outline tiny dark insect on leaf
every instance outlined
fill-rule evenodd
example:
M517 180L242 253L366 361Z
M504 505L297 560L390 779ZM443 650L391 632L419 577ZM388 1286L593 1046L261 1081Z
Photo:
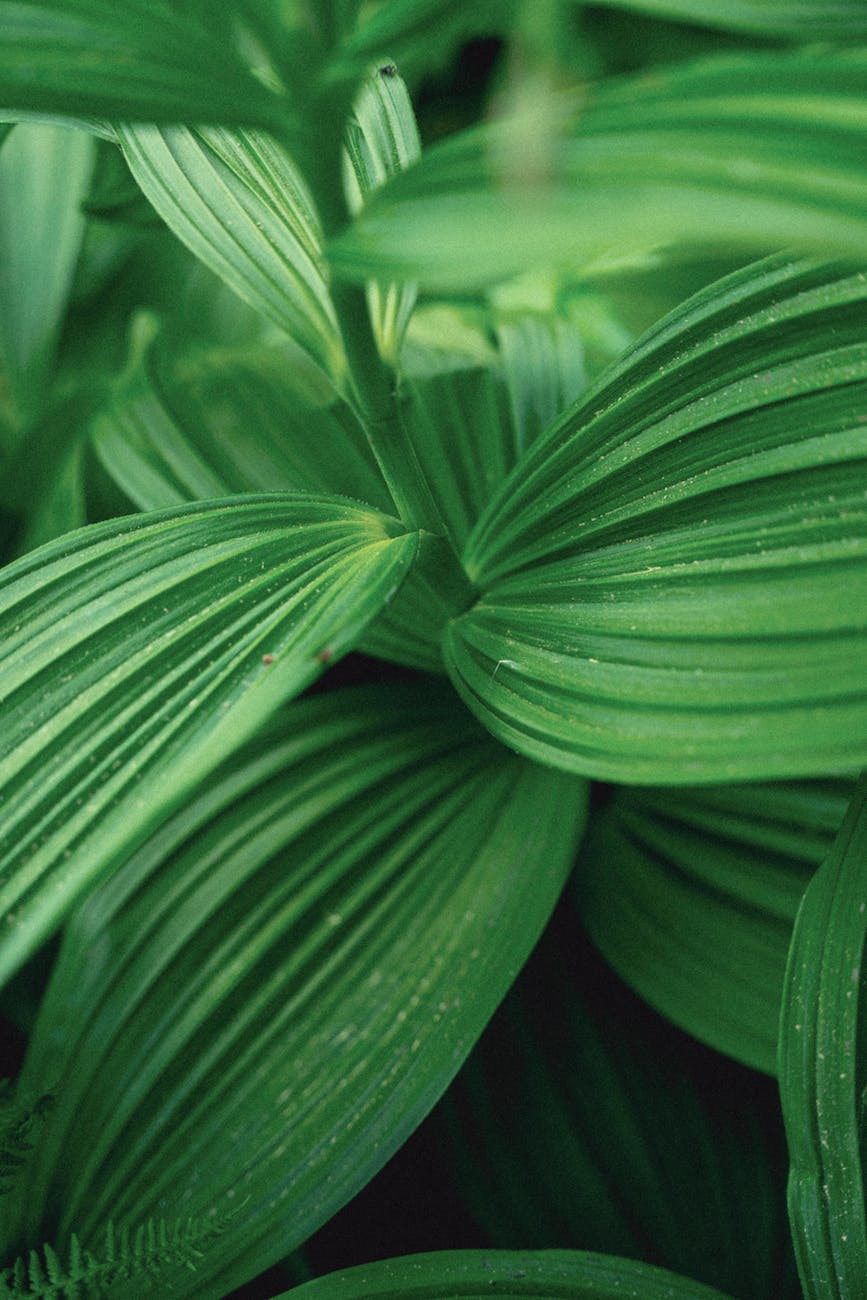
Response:
M392 62L379 67L379 72L381 76L392 77L397 75L397 67Z

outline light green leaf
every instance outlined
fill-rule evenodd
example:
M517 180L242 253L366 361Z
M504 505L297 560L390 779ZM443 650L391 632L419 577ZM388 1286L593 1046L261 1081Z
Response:
M417 165L391 180L328 249L334 273L356 281L377 278L417 280L423 288L462 292L507 278L528 268L551 265L580 267L678 243L762 254L796 243L818 248L825 257L837 250L864 256L867 251L867 179L863 166L863 133L867 117L867 51L821 47L803 51L770 51L721 56L593 85L581 96L538 103L536 120L523 115L463 132L432 148Z
M225 32L216 6L206 22L166 0L124 0L122 7L104 0L0 0L0 101L11 108L85 117L92 116L154 122L210 122L270 126L287 119L285 104L253 75L230 40L221 39Z
M363 83L345 131L344 179L350 210L356 214L389 177L405 169L421 156L421 146L412 106L405 85L394 64L387 62L372 70ZM415 303L416 289L411 285L384 284L375 282L368 287L368 299L374 331L381 355L392 365L396 365L406 328Z
M92 526L47 545L5 569L0 578L0 634L4 720L0 765L5 830L0 855L0 909L3 913L0 976L5 979L55 926L84 888L106 873L280 703L314 680L324 665L353 647L364 625L392 595L414 555L418 539L395 521L337 498L276 494L235 498Z
M867 14L861 0L595 0L604 5L635 10L655 17L747 33L787 36L800 40L841 38L848 42L863 40L867 35Z
M292 353L279 344L260 343L232 346L208 345L174 353L168 368L149 352L133 359L132 366L92 425L95 451L114 480L141 510L238 493L272 490L298 490L339 493L387 510L390 499L361 429L349 409L341 403L313 408L294 376Z
M309 352L339 386L344 378L345 360L321 254L319 221L303 178L284 149L263 132L123 126L118 132L129 167L148 199L176 236L233 290Z
M580 1252L558 1251L445 1251L376 1262L323 1277L290 1292L300 1300L420 1300L487 1300L494 1293L503 1300L534 1296L539 1300L621 1300L630 1295L645 1300L726 1300L721 1293L663 1270L629 1260ZM287 1291L277 1300L289 1300Z
M79 208L86 195L94 158L94 141L84 134L53 126L23 124L16 126L0 152L0 355L22 424L26 423L44 398L46 378L52 362L84 232L84 219Z
M650 789L621 789L594 823L575 882L582 918L593 941L620 976L661 1013L704 1042L754 1068L775 1074L779 1015L787 953L796 912L811 875L827 853L852 794L850 780L745 786L739 785L670 791Z
M790 951L780 1028L779 1069L781 1098L790 1154L789 1211L801 1279L807 1300L852 1300L863 1295L867 1268L867 1217L865 1213L865 1161L864 1138L865 1049L863 1025L864 962L867 933L867 890L864 871L867 860L867 782L861 781L829 857L808 888L799 913Z
M478 728L447 687L428 682L333 693L294 703L214 776L74 915L21 1077L62 1079L26 1194L18 1199L27 1237L56 1228L63 1240L73 1228L87 1245L109 1216L121 1227L155 1214L237 1211L194 1275L178 1277L173 1295L225 1295L303 1240L371 1177L437 1100L535 943L568 873L585 814L585 784L507 755Z
M682 784L837 773L867 762L867 350L863 334L867 277L778 259L749 268L700 294L663 321L530 448L492 501L467 544L464 558L469 576L484 593L474 609L450 625L445 651L451 674L464 698L498 737L531 757L593 776L640 783Z

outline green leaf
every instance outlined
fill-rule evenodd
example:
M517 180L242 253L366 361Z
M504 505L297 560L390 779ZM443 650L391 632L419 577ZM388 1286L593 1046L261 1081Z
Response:
M65 0L53 3L28 0L0 0L0 101L11 109L156 122L210 122L270 126L286 120L285 104L253 75L230 40L225 40L213 13L207 23L166 0L125 0L122 8L105 0Z
M867 277L778 259L742 271L694 298L647 335L530 449L498 492L469 540L463 557L470 577L484 593L474 609L451 624L445 649L449 669L462 696L499 738L533 758L594 776L638 783L685 784L840 772L867 762L867 553L867 350L863 338Z
M363 83L345 131L345 155L344 180L350 210L356 214L389 177L405 169L421 156L421 146L412 106L405 85L394 64L388 62L373 69ZM368 288L368 299L372 322L380 352L392 365L396 365L406 328L415 303L416 289L413 285L382 284L374 281Z
M345 377L345 360L334 311L325 278L319 221L303 178L284 149L262 132L213 129L191 130L181 127L123 126L118 132L130 170L152 205L177 237L236 293L300 344L339 386Z
M13 394L21 423L27 423L43 398L84 232L84 219L79 208L87 192L94 156L94 141L84 134L53 126L23 124L16 126L0 152L0 358Z
M465 292L539 266L560 265L586 268L597 262L680 243L763 254L794 244L864 256L867 247L867 179L864 175L862 137L867 114L867 51L818 47L803 51L768 51L716 57L595 84L578 98L566 96L538 104L535 117L525 114L460 133L429 150L419 164L391 180L328 249L335 274L355 281L376 278L417 280L425 289Z
M280 344L211 345L174 351L168 367L138 339L134 340L132 364L92 426L93 446L112 478L141 510L238 493L271 490L298 490L340 493L388 510L389 496L359 425L346 406L337 402L314 409L295 378L292 352ZM140 323L145 334L156 324L144 318Z
M542 1252L510 1251L449 1251L385 1260L325 1276L292 1291L291 1296L303 1300L427 1300L488 1300L492 1293L505 1300L528 1296L543 1300L622 1300L627 1296L640 1296L642 1300L725 1300L721 1293L658 1268L623 1259L586 1253L554 1250ZM288 1291L276 1300L288 1300Z
M532 947L568 874L584 818L585 784L504 754L461 708L448 687L429 682L334 693L294 703L221 769L74 915L32 1040L21 1082L50 1073L63 1081L31 1181L18 1203L28 1239L77 1231L88 1245L110 1215L120 1227L156 1213L217 1214L234 1205L238 1212L192 1278L178 1278L175 1295L225 1294L292 1249L366 1183L421 1119L451 1079Z
M860 0L595 0L598 4L634 10L660 18L748 33L785 36L800 40L812 40L826 38L841 38L849 42L866 39L867 35L867 15Z
M332 77L352 77L364 70L371 61L393 58L403 70L415 76L436 69L463 43L474 36L505 34L511 29L515 6L514 0L474 0L457 6L449 0L389 0L376 8L358 24L337 52L331 72Z
M809 879L829 849L851 795L851 781L745 785L673 790L621 789L592 826L575 881L582 917L592 940L615 970L642 998L689 1033L751 1067L775 1074L780 1005L787 954L795 915Z
M864 1138L865 1054L862 999L865 985L865 941L867 937L867 898L864 869L867 858L867 782L861 781L830 855L806 891L791 944L780 1028L779 1070L781 1099L790 1153L789 1211L801 1278L807 1300L849 1300L862 1295L867 1271L867 1217L865 1213L865 1161Z
M280 703L315 679L325 663L353 647L363 627L392 594L411 562L418 540L394 521L336 498L278 494L239 498L95 525L42 547L0 574L0 634L4 720L0 765L5 833L0 851L1 975L5 979L55 926L84 888L109 870Z

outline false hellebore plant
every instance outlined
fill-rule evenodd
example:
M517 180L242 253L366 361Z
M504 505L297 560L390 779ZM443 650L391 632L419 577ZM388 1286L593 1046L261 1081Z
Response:
M22 1067L1 1099L3 1296L225 1296L291 1254L368 1182L445 1092L544 930L581 850L556 951L543 943L543 1003L511 995L451 1105L462 1160L493 1249L425 1253L300 1282L298 1300L489 1295L603 1297L795 1296L774 1218L774 1177L761 1126L724 1134L684 1075L645 1045L630 1014L590 1006L572 964L580 926L633 991L709 1048L778 1079L790 1155L789 1216L800 1282L808 1298L867 1297L862 1099L867 1081L862 962L867 922L867 793L855 780L867 752L867 19L861 0L621 0L590 10L567 0L451 4L438 0L37 0L0 0L0 339L4 570L0 574L3 1009L27 1039ZM420 87L475 33L500 42L497 106L422 150L405 82ZM383 662L364 682L302 693L354 649ZM490 1052L510 1063L494 1084ZM728 1222L728 1248L707 1245Z

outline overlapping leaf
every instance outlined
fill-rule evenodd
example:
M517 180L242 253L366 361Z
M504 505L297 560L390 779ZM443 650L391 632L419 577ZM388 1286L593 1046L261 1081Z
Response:
M390 0L367 15L348 35L336 54L331 75L352 77L374 60L391 57L414 75L435 69L464 41L473 36L494 34L507 31L514 12L514 0L476 0L457 6L447 0Z
M790 1153L789 1210L802 1283L808 1300L850 1300L863 1294L867 1269L867 1214L865 1208L864 1096L867 1078L864 1031L865 945L867 938L867 783L861 782L827 861L813 879L799 913L790 951L780 1029L779 1073L781 1097Z
M600 4L630 9L656 17L754 34L778 35L803 40L838 38L848 41L863 40L867 35L867 15L860 0L599 0Z
M167 0L125 0L122 7L103 0L4 0L0 4L0 102L9 108L154 122L224 123L269 126L285 120L287 110L282 100L253 76L231 41L223 39L229 6L209 7L208 21Z
M680 243L764 254L796 242L813 245L826 255L836 249L864 256L867 251L867 178L864 173L862 139L867 113L867 54L863 49L820 49L721 56L592 86L577 100L561 99L537 107L542 120L532 125L538 144L528 151L526 117L492 124L460 134L429 150L419 164L391 180L329 249L334 272L357 281L375 277L416 280L425 288L459 291L501 280L529 267L554 264L577 266Z
M659 325L533 446L495 497L466 546L467 573L485 593L473 610L450 626L445 653L459 691L495 734L528 756L598 777L671 784L840 772L867 760L867 351L863 334L867 277L778 259L749 268L699 295Z
M351 648L363 627L392 594L411 561L418 541L393 520L335 498L274 493L98 524L49 544L5 569L0 580L0 634L4 720L0 772L4 817L0 867L0 907L3 913L0 970L5 978L36 947L83 889L116 863L280 702L305 687L325 664Z
M583 783L503 754L445 688L426 682L410 687L370 687L295 703L201 788L73 917L20 1083L50 1075L63 1080L32 1178L19 1204L29 1238L76 1229L86 1245L109 1216L121 1227L154 1214L236 1212L196 1273L176 1279L177 1295L224 1295L303 1240L374 1173L432 1105L452 1077L538 937L570 868L587 798Z
M722 1293L673 1274L629 1260L581 1252L553 1251L539 1252L513 1251L448 1251L381 1261L317 1279L290 1293L302 1300L411 1300L425 1300L436 1295L437 1300L485 1300L493 1293L505 1300L536 1296L537 1300L621 1300L625 1296L639 1296L644 1300L726 1300ZM278 1299L288 1300L289 1292Z
M86 135L57 127L23 124L16 127L0 152L0 360L16 403L19 420L25 423L44 396L46 374L51 363L84 232L84 219L80 210L89 183L94 154L93 141Z
M119 135L129 167L150 202L169 227L201 260L247 302L303 346L336 382L342 382L345 365L336 319L326 283L321 252L319 221L302 175L284 149L263 132L214 129L192 130L180 127L124 126Z
M780 1002L787 954L795 915L812 873L826 855L845 812L852 789L850 780L687 789L680 791L622 789L596 821L575 882L585 926L606 959L643 998L695 1037L755 1068L775 1073Z

